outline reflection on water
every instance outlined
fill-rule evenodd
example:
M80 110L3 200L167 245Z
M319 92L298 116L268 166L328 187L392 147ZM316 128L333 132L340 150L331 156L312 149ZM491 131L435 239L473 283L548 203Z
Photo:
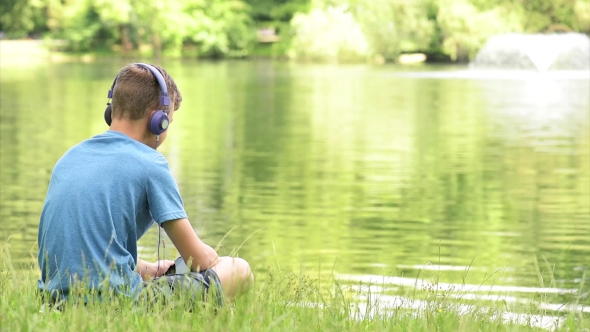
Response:
M396 313L400 310L411 310L413 315L418 316L428 313L452 310L462 315L480 313L489 317L489 307L500 302L505 310L491 316L493 320L500 320L507 324L517 324L552 330L562 327L566 317L552 316L561 312L573 312L590 313L590 306L576 304L550 303L534 301L530 297L508 296L504 294L541 294L546 297L546 294L574 294L579 293L579 289L531 287L473 284L453 284L432 280L388 276L339 274L335 276L338 281L350 285L346 288L355 294L353 313L357 319L364 319L379 315L386 315ZM408 293L413 293L411 289L436 292L436 300L424 300L396 295L387 295L399 293L400 288L410 289ZM535 308L544 315L506 311L509 305L515 309L524 307ZM457 270L464 267L438 266L436 267L449 270ZM447 301L456 299L456 303ZM469 266L465 268L464 272L469 270ZM446 298L446 303L440 300Z
M517 293L570 294L578 293L579 289L557 288L523 287L519 286L488 285L476 284L454 284L442 282L437 282L435 287L439 291L452 291L467 295L470 292L500 292ZM337 275L337 279L352 282L374 283L381 285L391 285L408 286L418 288L426 288L434 283L419 279L390 276L362 275L348 275L343 274Z
M501 70L503 69L488 70L476 69L462 70L452 69L454 70L430 71L393 73L391 74L398 77L413 78L442 79L460 79L483 80L500 80L504 81L521 80L527 80L529 84L534 81L543 80L588 80L590 77L590 71L586 70L560 70L544 72L539 72L536 70Z
M334 272L355 275L383 275L408 278L439 276L441 282L479 284L498 270L495 285L516 289L538 287L562 290L559 300L589 303L590 299L575 292L589 272L590 234L589 87L588 73L520 74L518 79L502 77L502 73L486 74L485 79L468 70L459 72L442 68L412 74L390 67L301 65L265 62L171 62L163 64L177 81L185 99L161 151L168 157L193 225L207 242L218 245L222 255L237 250L262 272L270 264L323 276ZM70 146L107 129L102 116L107 91L118 68L126 62L111 63L38 65L33 67L2 67L0 98L1 170L0 237L9 241L14 263L35 263L38 218L53 165ZM148 259L156 256L157 234L155 228L140 240L141 254ZM169 244L165 255L172 259L176 254Z

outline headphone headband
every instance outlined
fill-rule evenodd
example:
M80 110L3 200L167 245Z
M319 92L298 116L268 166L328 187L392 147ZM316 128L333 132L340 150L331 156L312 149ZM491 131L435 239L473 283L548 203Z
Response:
M167 86L163 77L159 71L154 67L148 64L144 63L134 63L132 64L148 69L154 76L159 84L162 95L160 99L160 103L167 111L167 108L170 104L170 99L168 95ZM111 88L108 92L107 98L112 99L114 89L118 76L118 74L113 82Z

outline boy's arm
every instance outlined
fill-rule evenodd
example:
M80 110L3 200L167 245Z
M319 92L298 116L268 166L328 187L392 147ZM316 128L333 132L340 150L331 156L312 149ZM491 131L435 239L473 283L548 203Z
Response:
M210 268L214 266L218 263L218 254L213 248L203 242L197 235L188 219L183 218L181 219L171 220L162 223L162 226L173 243L188 266L190 266L192 271L202 271Z

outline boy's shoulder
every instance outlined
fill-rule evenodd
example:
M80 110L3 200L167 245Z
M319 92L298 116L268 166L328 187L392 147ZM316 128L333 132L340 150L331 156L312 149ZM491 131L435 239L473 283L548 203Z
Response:
M82 161L86 164L91 163L99 164L110 163L114 163L119 167L127 166L132 168L137 166L144 167L164 162L167 163L166 159L161 153L142 143L137 141L122 133L110 130L103 133L96 135L81 142L72 147L64 154L60 160L62 162L66 161L77 162Z
M116 153L124 152L126 154L144 158L151 161L159 158L163 158L163 155L158 151L122 133L109 130L101 134L94 136L86 141L82 142L90 146L93 146L97 149L101 149L107 152Z

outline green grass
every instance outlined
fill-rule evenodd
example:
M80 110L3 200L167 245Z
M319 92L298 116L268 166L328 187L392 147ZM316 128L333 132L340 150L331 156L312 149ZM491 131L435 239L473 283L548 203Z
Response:
M474 310L460 313L461 304L446 293L436 291L436 284L421 290L400 288L387 295L401 296L428 304L419 310L380 308L375 295L370 295L358 305L354 300L359 295L357 290L340 284L334 280L321 280L268 267L257 272L257 281L252 290L231 305L227 305L216 311L213 306L203 303L189 310L186 300L181 297L165 304L134 303L126 299L116 298L86 305L71 303L66 304L63 311L47 310L40 312L41 302L36 291L38 272L34 269L27 271L13 270L9 257L3 257L0 275L0 331L171 331L396 331L546 331L531 324L511 324L501 320L501 313L507 309L505 303L498 302L468 301ZM578 312L548 313L531 304L518 310L522 313L536 315L548 314L561 317L564 321L555 331L581 331L590 326L589 315Z

